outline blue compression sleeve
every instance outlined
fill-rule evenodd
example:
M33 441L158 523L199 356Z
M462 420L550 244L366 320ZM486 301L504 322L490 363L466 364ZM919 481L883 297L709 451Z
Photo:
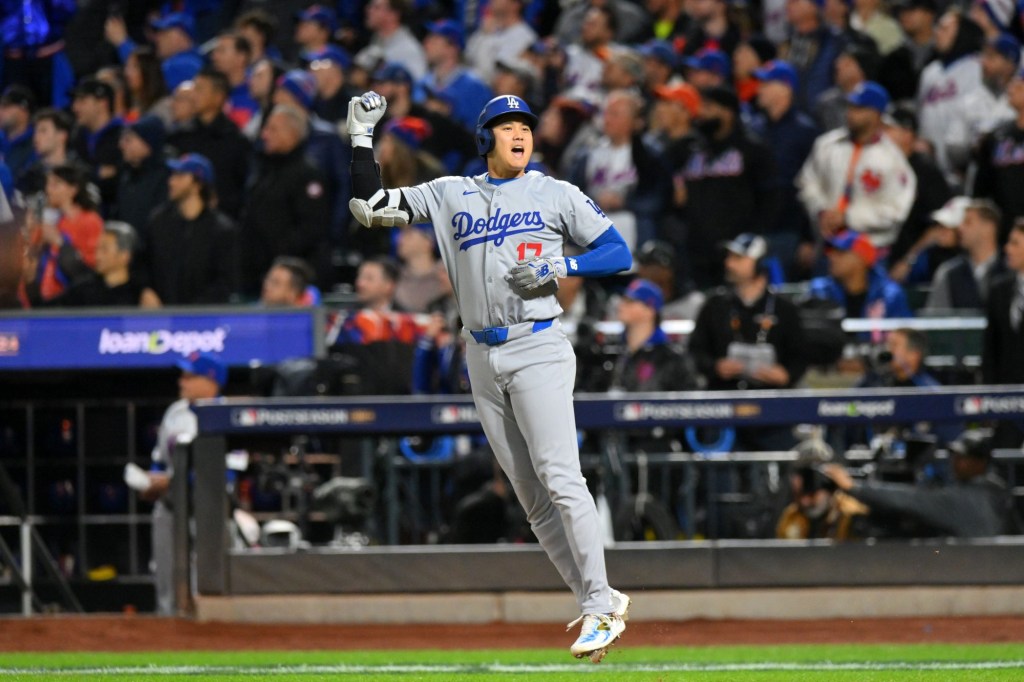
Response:
M611 226L590 244L586 253L576 256L566 258L566 268L568 276L601 276L608 275L628 269L632 263L632 258L627 244L615 228Z

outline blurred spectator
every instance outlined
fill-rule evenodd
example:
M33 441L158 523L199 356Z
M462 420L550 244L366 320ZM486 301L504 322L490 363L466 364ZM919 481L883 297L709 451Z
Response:
M441 161L448 170L453 173L460 172L468 161L477 157L473 134L449 118L440 115L412 101L412 77L408 70L397 64L387 64L373 73L372 88L387 99L388 105L382 124L389 120L410 116L428 121L433 134L422 141L423 149ZM382 134L384 126L378 125L374 135L379 138Z
M132 258L137 245L136 233L129 224L118 221L106 221L96 249L95 271L88 270L62 294L49 301L47 305L74 307L105 307L109 306L134 307L139 306L142 290L140 282L131 275Z
M821 472L821 467L833 459L832 449L820 439L813 439L802 443L797 447L798 457L789 476L789 485L792 501L782 512L776 526L776 538L790 540L825 539L844 541L859 536L858 528L860 519L868 513L867 507L850 496L836 489L835 483Z
M755 71L776 58L777 52L775 45L762 36L755 33L741 41L734 50L732 55L734 84L741 103L746 106L753 101L758 90L758 82L754 75Z
M868 480L856 482L845 469L838 465L829 465L823 470L841 490L868 505L872 513L885 512L908 516L923 524L931 532L961 538L990 537L1019 532L1012 520L1012 500L1003 481L990 471L992 448L991 434L983 430L967 431L949 446L950 464L955 480L951 485L930 488L921 486Z
M27 224L29 261L26 265L27 284L26 289L28 300L33 304L50 300L65 291L71 282L96 264L96 248L103 229L103 221L98 213L94 188L90 187L87 174L76 166L63 165L53 168L47 175L45 191L47 209L30 211L26 217Z
M630 90L640 94L645 82L645 75L643 61L638 52L628 48L620 47L612 50L608 59L605 63L602 73L601 86L606 93L615 90Z
M1015 114L1014 120L1002 124L980 140L975 156L975 169L972 196L992 199L1003 212L1003 223L999 239L1004 242L1016 218L1024 216L1024 192L1020 191L1024 184L1024 69L1012 79L1007 87L1007 99Z
M128 110L125 117L126 121L131 122L149 113L159 116L166 127L172 120L170 100L158 58L150 46L139 46L134 49L124 63L124 73L127 89Z
M163 204L167 199L169 171L164 154L164 143L165 133L163 125L159 118L153 115L148 115L125 127L122 133L120 143L124 163L119 172L118 202L111 212L112 216L142 231L146 229L149 218L155 208ZM143 231L141 247L145 249L148 245L149 235Z
M887 12L881 0L853 0L853 10L850 17L850 27L854 30L864 34L872 39L883 56L889 54L901 44L903 35L900 25Z
M95 72L94 77L99 81L108 84L113 89L114 97L113 116L117 119L124 121L125 117L128 112L128 101L127 84L124 77L123 71L120 66L109 65L101 68Z
M1024 314L1024 218L1017 218L1004 247L1008 275L991 287L986 308L987 321L982 359L982 375L984 384L1024 384ZM1015 442L1000 438L1000 446L1019 447L1024 437L1020 433L1020 423L1013 425L1017 435Z
M635 392L692 390L698 388L695 373L686 356L670 342L660 325L664 301L661 290L651 281L636 278L627 288L618 304L617 319L625 325L622 338L623 350L614 363L603 372L588 372L581 380L581 390L589 392L620 391Z
M882 115L889 103L886 91L872 81L856 87L848 96L847 127L821 134L797 179L800 198L822 237L828 240L845 229L864 232L876 247L887 247L893 243L912 206L917 185L915 176L904 154L883 132Z
M987 42L981 53L980 59L982 86L973 90L968 96L958 101L963 110L955 117L954 123L960 127L947 131L949 154L958 167L966 167L968 159L981 136L1016 118L1016 113L1009 103L1007 91L1009 84L1019 69L1021 54L1021 44L1007 33Z
M259 108L246 125L242 131L246 138L252 142L258 140L265 116L273 106L272 100L276 82L284 72L278 65L267 58L263 58L254 63L250 69L249 76L249 85L250 93ZM347 100L345 106L347 114Z
M377 147L377 156L383 182L389 187L410 186L428 181L444 175L440 161L422 149L422 145L433 132L427 120L411 117L393 118L385 124L382 137Z
M686 221L685 249L695 284L702 289L721 284L722 279L720 243L748 231L761 233L774 222L779 198L772 191L774 172L769 148L749 135L740 119L738 98L732 90L724 88L711 88L701 91L701 111L694 123L701 135L684 165L673 168L675 205L683 208Z
M117 170L122 160L119 145L122 121L113 117L114 92L110 85L93 78L85 78L76 86L72 107L78 127L73 146L76 156L90 167L92 179L99 188L102 205L111 205L116 201L117 179Z
M668 320L685 319L692 320L696 318L706 299L702 292L693 290L686 274L677 264L675 252L671 244L658 240L649 240L640 246L635 255L638 277L652 282L660 288L665 303L661 310L661 318Z
M309 122L306 113L290 105L277 105L271 112L263 129L261 137L263 144L259 168L252 182L241 220L241 254L242 292L251 297L257 296L263 276L277 256L288 255L303 258L312 266L317 274L316 284L323 289L329 278L328 228L330 224L330 209L322 173L305 158L304 144L309 136Z
M825 251L829 262L829 275L813 279L809 284L810 294L814 297L832 301L843 307L847 318L867 318L871 319L904 318L913 316L903 290L877 264L877 250L866 235L850 231L843 231L827 239Z
M332 8L319 4L313 4L297 14L294 35L294 40L301 52L307 52L312 53L321 51L329 45L334 34L338 27L337 16Z
M578 44L574 43L565 48L565 64L562 88L562 95L594 106L600 106L602 102L602 89L601 85L605 61L609 58L616 29L614 13L607 7L593 5L586 11L580 32L580 40ZM499 0L499 2L516 4L520 0ZM493 70L495 59L488 64L488 73ZM473 43L471 38L470 47Z
M786 0L786 16L791 26L791 36L780 56L797 68L799 87L796 99L797 108L806 112L812 111L815 102L832 85L835 60L843 46L841 36L823 23L820 5L814 0Z
M150 25L154 32L156 53L161 62L162 71L167 88L172 91L185 81L192 79L202 67L203 61L195 47L195 29L193 17L185 13L173 12L153 20ZM105 32L106 40L116 48L122 63L126 61L136 46L129 36L124 20L117 16L111 16L106 21Z
M278 57L277 50L273 45L277 23L274 16L259 8L247 10L235 19L234 28L248 40L251 48L251 64L262 59Z
M662 40L670 40L676 37L684 35L692 19L684 9L684 0L644 0L644 7L653 19L653 31L655 38Z
M213 164L216 186L217 208L234 219L242 212L246 182L249 172L251 145L225 113L230 87L226 75L208 67L196 74L193 93L196 107L196 116L185 126L169 136L168 143L180 154L196 153L204 155Z
M568 176L572 164L579 154L581 147L577 139L594 113L594 109L585 103L564 97L557 97L541 113L535 134L536 156L556 177L563 178Z
M282 256L275 259L263 279L260 300L261 305L268 307L296 307L310 304L306 301L308 287L312 284L315 274L310 266L303 259L287 256Z
M466 129L474 130L480 111L493 95L487 84L462 64L462 51L465 45L465 38L461 27L454 20L444 19L427 24L427 34L424 40L424 48L429 72L418 82L419 90L426 88L449 95L454 103L451 116Z
M4 50L0 71L3 83L23 85L32 91L37 102L63 109L68 103L68 93L74 82L72 67L65 53L64 35L66 26L76 14L79 3L74 0L33 0L18 2L4 2L0 14L0 43Z
M568 45L577 41L580 35L587 11L594 6L608 6L615 15L616 26L615 41L622 44L633 44L642 42L650 33L651 26L650 17L638 4L627 0L582 0L571 5L560 12L552 34L561 45Z
M506 58L514 59L534 44L538 37L532 28L522 18L524 0L490 0L487 7L488 10L479 28L468 40L465 56L467 62L476 73L486 82L490 82L493 76L494 66L499 59ZM587 31L585 20L583 31Z
M5 88L0 98L0 152L11 173L16 177L22 174L33 160L33 134L32 115L35 108L35 98L30 89L20 85L12 85Z
M923 70L935 57L934 33L937 5L935 0L898 0L891 5L893 14L899 23L903 33L902 43L884 58L879 72L879 82L888 90L895 101L916 98L920 76Z
M190 127L197 112L197 99L195 93L195 83L191 79L180 84L173 92L170 100L171 122L167 129L171 133L175 133Z
M870 80L874 80L878 69L879 55L873 46L850 42L837 57L834 64L835 85L822 93L815 104L813 113L822 130L827 132L844 126L846 122L847 98L854 89Z
M688 347L698 369L705 378L708 390L726 390L772 388L790 388L798 384L806 368L803 351L803 334L800 316L794 304L772 291L768 285L767 243L763 237L744 232L725 245L725 273L729 288L711 295L699 313ZM768 427L738 430L739 447L754 450L788 449L794 443L789 428Z
M319 171L324 180L323 190L330 210L329 238L332 246L343 250L347 244L348 228L351 216L348 210L351 183L347 161L351 158L351 148L343 141L337 128L310 113L316 98L316 80L308 71L292 70L279 77L272 99L275 105L286 105L296 107L307 116L308 134L304 143L305 156Z
M926 229L906 254L902 260L890 266L890 276L894 281L904 284L929 283L940 266L959 253L959 238L958 229L963 221L964 211L970 200L966 197L960 196L951 199L938 210L932 213Z
M533 67L530 62L522 59L508 60L503 59L496 62L490 90L498 93L515 95L527 101L538 101L537 81ZM453 101L458 97L458 93L437 93L447 99ZM470 128L475 130L475 118Z
M966 206L962 222L958 227L959 241L964 253L944 263L938 269L934 276L925 309L931 312L968 309L973 310L984 310L994 281L1006 274L1006 268L1000 253L998 237L1001 220L1001 212L990 200L973 200Z
M685 54L694 54L700 50L711 49L722 51L727 55L731 55L740 41L740 29L730 17L730 3L725 0L696 0L686 10L692 20L683 36ZM704 87L695 83L695 87Z
M309 69L316 81L317 95L312 108L314 115L327 122L336 125L346 119L349 99L359 94L347 85L346 73L351 67L351 56L341 48L332 45L319 52L306 54L309 59Z
M895 329L886 337L885 348L888 357L882 356L882 361L877 364L858 386L862 388L893 387L906 387L929 388L941 385L939 381L929 373L924 363L929 351L928 339L923 332L908 328Z
M370 43L356 58L357 63L370 52L379 56L376 61L401 64L410 72L415 80L421 79L426 73L426 58L422 46L407 26L411 18L412 7L410 0L369 0L365 7L365 25L367 30L372 32ZM492 20L498 12L500 2L518 2L518 0L493 0L489 5ZM507 50L507 45L495 46ZM491 53L497 57L498 49ZM485 78L490 75L481 73Z
M917 98L918 104L919 134L932 145L937 162L951 184L958 184L966 159L951 158L948 145L950 132L962 129L963 103L975 89L982 87L981 71L978 53L982 46L983 36L977 24L954 8L945 12L938 21L935 34L936 59L927 66L921 74Z
M994 39L1001 34L1013 32L1019 34L1021 29L1019 25L1021 7L1012 0L977 0L965 8L969 17L979 25L986 39Z
M772 183L778 197L779 207L776 219L773 224L767 224L764 236L768 239L770 253L790 276L808 269L813 256L813 238L807 216L798 198L795 181L813 146L818 134L818 128L810 117L794 107L794 99L798 86L796 70L788 63L780 59L766 64L752 74L761 82L756 101L763 115L753 118L751 129L768 145L774 161L775 173Z
M65 111L51 108L39 110L34 117L32 144L33 148L33 160L17 180L17 187L26 197L44 191L48 173L53 169L74 160L74 155L68 148L74 120Z
M259 105L249 92L248 71L252 61L252 48L247 38L238 32L226 32L218 36L211 54L211 65L228 79L229 90L225 113L239 128L243 128L259 109Z
M436 238L432 225L413 225L401 228L398 235L397 253L401 263L401 269L396 285L394 299L396 305L399 309L413 313L424 313L446 307L445 302L453 295L452 288L445 269L436 252Z
M640 46L639 51L643 58L644 70L644 92L653 92L657 87L666 86L672 81L673 85L681 79L676 74L676 68L679 62L679 58L671 44L666 41L652 40Z
M917 271L917 260L922 251L935 241L927 234L933 223L932 215L941 208L952 198L953 194L942 173L932 157L921 150L917 134L917 117L913 106L908 104L898 104L884 117L885 133L906 156L917 181L915 198L909 213L899 230L895 242L891 245L888 260L891 277L900 282L908 281L912 271ZM939 264L928 263L928 270L934 270Z
M192 153L166 163L171 171L168 181L168 201L155 210L146 227L146 248L142 270L147 288L143 296L143 305L148 306L228 303L237 288L237 233L231 220L215 207L215 171L211 162L203 155Z
M677 160L687 157L696 139L693 122L699 113L701 104L699 92L691 85L684 83L672 85L659 85L653 91L654 99L650 114L650 122L645 139L654 151Z
M380 342L396 342L404 344L416 343L418 331L412 316L395 309L395 295L400 271L394 261L386 257L373 257L365 260L359 267L355 283L356 293L361 307L350 314L339 318L328 330L327 341L328 346L341 345L364 345Z
M730 73L731 69L727 54L717 49L703 49L683 61L687 82L699 89L731 85Z

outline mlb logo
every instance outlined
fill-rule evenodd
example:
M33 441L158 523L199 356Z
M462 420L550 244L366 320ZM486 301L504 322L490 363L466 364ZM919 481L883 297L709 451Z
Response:
M247 409L245 410L241 410L236 413L236 423L241 426L255 426L258 422L258 412L254 409Z
M983 413L983 403L981 397L970 397L962 400L960 407L960 412L965 415L975 415Z
M642 407L640 403L627 403L621 407L619 413L620 419L627 421L637 421L641 419L642 413Z
M454 406L447 406L437 409L436 414L435 421L442 424L453 424L458 422L459 416L458 408Z

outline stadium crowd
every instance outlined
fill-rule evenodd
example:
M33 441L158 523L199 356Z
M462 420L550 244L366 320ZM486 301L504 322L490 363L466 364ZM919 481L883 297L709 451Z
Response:
M428 228L362 230L349 214L351 149L344 132L349 97L372 87L390 102L376 148L385 186L409 185L444 175L484 172L473 141L477 113L493 93L519 94L539 114L533 168L575 183L610 215L636 256L632 275L598 282L565 279L559 295L581 350L592 342L592 322L618 318L626 326L625 363L609 368L606 386L644 385L642 353L674 341L656 329L663 320L696 320L686 358L658 351L682 386L779 387L796 385L812 358L800 346L825 317L898 318L953 309L988 310L984 379L1001 382L1024 381L1019 342L1024 272L1024 73L1021 68L1022 16L1010 1L944 2L940 0L765 0L753 3L718 0L356 0L332 4L243 0L112 1L36 0L0 3L3 57L0 73L0 182L12 216L22 225L18 281L2 291L5 307L222 304L309 305L353 286L361 307L329 321L328 345L394 341L438 351L451 291ZM813 304L795 307L776 287L797 284Z

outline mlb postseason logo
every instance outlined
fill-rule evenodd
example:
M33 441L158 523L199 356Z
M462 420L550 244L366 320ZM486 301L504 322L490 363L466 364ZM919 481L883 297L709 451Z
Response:
M475 406L469 405L445 405L433 408L432 413L432 421L437 424L475 424L479 423L479 418Z
M1016 414L1024 414L1024 396L970 396L958 400L956 406L956 413L963 415L970 416Z

